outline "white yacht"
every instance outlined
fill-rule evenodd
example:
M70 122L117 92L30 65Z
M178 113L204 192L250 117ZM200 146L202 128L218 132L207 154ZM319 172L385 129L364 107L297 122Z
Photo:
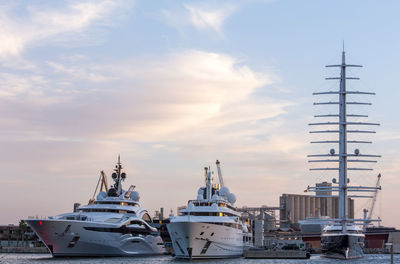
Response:
M209 168L205 168L205 187L201 187L198 191L198 195L196 200L189 200L187 206L179 212L179 216L171 217L170 222L167 226L172 242L176 258L194 259L209 258L230 258L242 256L244 247L249 246L251 242L251 236L248 231L247 225L240 220L240 214L233 205L236 200L235 194L229 192L229 189L223 185L222 176L220 170L219 163L217 160L217 164L220 181L220 185L216 184L212 184L211 172Z
M27 224L32 228L50 251L53 256L133 256L163 254L165 250L163 242L156 228L150 226L151 220L148 211L140 206L139 201L139 193L134 190L134 186L132 186L126 191L122 189L122 181L126 180L126 175L122 170L120 158L112 175L115 184L106 192L100 192L94 202L84 206L77 208L76 212L62 214L46 219L30 219L26 220Z

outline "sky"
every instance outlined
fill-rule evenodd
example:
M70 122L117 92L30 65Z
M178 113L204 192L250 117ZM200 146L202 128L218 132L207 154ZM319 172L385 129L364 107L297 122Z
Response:
M365 66L348 70L348 75L360 77L361 81L349 81L348 89L376 92L376 96L362 97L360 101L373 102L372 106L359 106L351 108L352 113L369 114L368 121L381 123L376 134L366 136L374 144L348 147L360 149L361 153L382 155L377 164L367 165L374 171L349 174L353 185L375 185L377 173L382 173L382 187L373 216L383 218L383 225L399 227L400 209L396 202L399 188L400 118L397 114L400 92L397 84L400 38L398 31L400 1L322 1L258 0L212 1L143 0L53 1L0 1L0 187L0 224L14 223L29 216L50 216L71 211L75 202L85 204L93 194L101 169L110 175L119 155L127 175L125 186L135 185L141 197L141 204L152 213L162 207L168 212L196 197L198 188L203 185L205 165L216 171L215 160L220 159L225 183L237 197L236 206L278 206L281 193L303 193L307 186L337 177L331 173L309 172L308 154L327 153L332 146L309 144L316 138L308 133L315 114L334 113L337 109L313 106L313 101L336 100L331 96L315 99L311 92L337 89L338 81L326 81L325 77L338 76L338 70L324 67L328 64L339 64L344 40L347 62ZM356 199L356 215L361 217L363 208L370 208L370 199Z

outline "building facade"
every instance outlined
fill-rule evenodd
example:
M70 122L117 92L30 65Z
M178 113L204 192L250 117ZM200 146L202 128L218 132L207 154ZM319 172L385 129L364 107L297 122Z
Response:
M304 220L309 217L327 216L331 218L339 218L338 203L338 197L333 197L313 196L309 195L289 194L282 194L280 197L280 223L282 227L289 227L297 224L299 220ZM354 200L348 197L348 218L354 218ZM323 194L327 196L330 194Z

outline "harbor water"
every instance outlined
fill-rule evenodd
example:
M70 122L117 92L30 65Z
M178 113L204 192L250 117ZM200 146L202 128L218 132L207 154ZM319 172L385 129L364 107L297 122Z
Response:
M374 254L365 255L364 258L353 260L344 260L328 259L324 258L319 255L313 255L309 260L296 260L274 259L246 259L242 258L214 260L197 260L193 261L177 260L170 256L163 256L136 258L128 257L124 258L120 257L110 258L54 258L49 254L0 254L0 264L6 263L15 264L25 263L27 264L36 263L34 264L44 263L67 264L72 263L91 263L95 264L112 263L158 264L187 263L205 263L228 264L239 264L243 263L247 264L270 263L288 263L292 264L303 263L301 264L315 263L326 264L333 263L337 264L342 263L354 264L369 263L377 264L390 263L390 255L386 254L372 255ZM400 255L394 255L394 263L400 263Z

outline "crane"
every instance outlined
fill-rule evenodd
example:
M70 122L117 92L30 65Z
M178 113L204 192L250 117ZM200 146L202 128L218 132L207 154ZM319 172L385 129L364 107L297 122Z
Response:
M219 160L216 160L217 171L218 171L219 182L222 188L224 185L222 174Z
M99 185L101 182L100 188L100 192L104 190L106 193L108 190L107 178L106 176L103 170L102 172L101 170L100 174L95 190L91 199L89 199L89 204L93 204L94 200L95 200L95 196L97 192Z
M364 229L370 222L372 215L376 202L377 198L378 190L381 190L380 182L381 178L381 174L379 173L377 177L376 185L375 187L377 188L372 198L372 200L371 205L369 210L367 209L365 209L363 210L364 214Z

